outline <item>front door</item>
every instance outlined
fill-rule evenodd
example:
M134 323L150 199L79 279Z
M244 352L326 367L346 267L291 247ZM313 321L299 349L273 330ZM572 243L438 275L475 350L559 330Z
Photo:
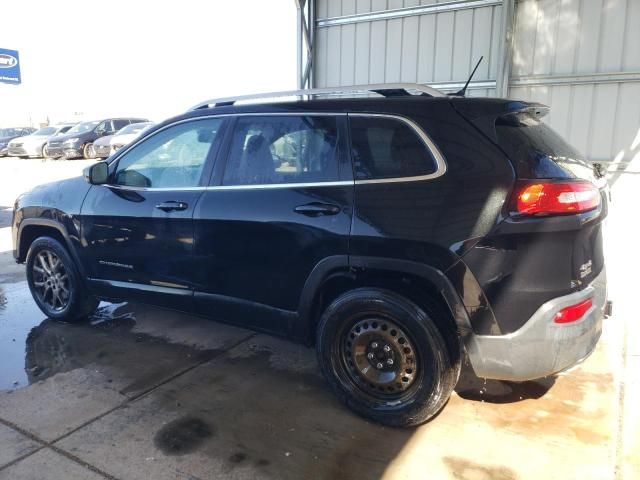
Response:
M286 332L295 316L305 282L316 265L324 259L342 257L346 263L352 212L353 183L350 165L346 154L344 130L346 117L331 115L240 115L235 121L229 143L225 171L216 169L213 184L204 194L195 211L195 254L198 265L195 288L196 307L203 313L266 330Z
M206 118L175 124L149 136L117 158L116 162L110 166L110 184L93 186L84 201L81 213L81 226L83 263L87 266L92 285L100 295L111 297L123 296L186 310L191 306L193 265L193 212L210 175L211 163L216 152L224 119Z

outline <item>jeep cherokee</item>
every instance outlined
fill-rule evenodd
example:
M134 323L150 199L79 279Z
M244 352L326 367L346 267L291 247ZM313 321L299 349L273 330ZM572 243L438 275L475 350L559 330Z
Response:
M130 300L174 308L281 335L316 346L321 370L337 396L354 411L387 425L410 426L429 420L443 407L456 384L464 357L479 377L521 381L552 375L578 363L595 349L607 307L601 224L608 211L605 191L582 156L540 120L549 109L543 105L509 100L449 96L417 84L361 86L369 96L345 96L352 90L288 92L270 97L297 97L264 104L251 97L203 102L184 114L157 125L108 160L86 168L84 176L40 186L16 199L13 220L14 257L25 264L29 287L39 308L49 317L70 322L94 312L100 300ZM341 98L315 98L326 93L343 93Z

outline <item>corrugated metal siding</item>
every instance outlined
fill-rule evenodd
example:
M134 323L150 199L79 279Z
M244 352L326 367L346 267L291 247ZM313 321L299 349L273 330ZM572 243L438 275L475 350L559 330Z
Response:
M477 80L494 80L497 73L501 6L490 6L463 10L401 18L332 26L317 29L314 72L314 85L318 87L374 83L405 82L427 83L457 81L465 79L480 56L486 57L475 75ZM318 20L348 15L437 3L432 1L388 0L321 0L316 3L316 14ZM473 93L486 95L486 89Z
M552 109L547 121L593 161L629 161L640 156L640 81L602 81L585 84L571 80L574 76L628 72L640 74L640 0L519 0L516 5L513 43L510 97L538 101L551 105ZM316 29L314 85L318 87L399 81L423 83L463 82L481 54L485 57L474 80L496 80L500 58L500 27L502 6L494 5L448 12L330 26ZM317 20L438 3L433 1L404 0L316 0ZM493 89L473 89L468 94L476 96L494 96ZM560 76L571 77L557 84L549 84L549 80ZM520 80L537 83L529 86L519 86Z
M640 0L524 0L517 3L513 52L512 77L514 81L533 76L550 77L562 75L589 75L599 73L640 72ZM510 88L510 97L540 101L553 107L547 122L593 161L629 161L639 155L638 140L640 133L640 81L565 85L545 85Z

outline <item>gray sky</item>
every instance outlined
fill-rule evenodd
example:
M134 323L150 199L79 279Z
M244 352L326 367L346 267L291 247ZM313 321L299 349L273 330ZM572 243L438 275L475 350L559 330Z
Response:
M155 1L113 0L102 2L91 0L21 0L3 2L0 47L19 50L23 83L17 86L0 83L0 126L28 124L30 116L34 124L49 116L52 121L97 118L104 115L128 115L145 116L157 121L181 112L201 100L215 97L295 88L296 68L296 22L294 0L178 0Z

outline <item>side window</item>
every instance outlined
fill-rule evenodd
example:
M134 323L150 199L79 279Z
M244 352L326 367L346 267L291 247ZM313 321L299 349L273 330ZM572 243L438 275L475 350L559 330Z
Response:
M392 118L351 116L349 120L351 135L351 146L354 165L355 180L382 179L419 176L434 173L437 169L437 164L424 142L412 128L401 120Z
M110 120L104 120L97 126L95 130L96 134L101 135L103 135L112 130L112 124Z
M114 127L114 131L116 132L122 128L130 124L129 120L119 119L113 121Z
M339 146L337 119L331 116L256 116L256 117L239 117L232 137L231 146L223 179L223 185L243 185L301 183L333 181L338 179Z
M218 133L222 124L223 120L219 118L211 118L174 125L150 137L127 152L120 158L112 182L117 185L150 188L179 188L199 186L202 173L208 155L218 138Z

